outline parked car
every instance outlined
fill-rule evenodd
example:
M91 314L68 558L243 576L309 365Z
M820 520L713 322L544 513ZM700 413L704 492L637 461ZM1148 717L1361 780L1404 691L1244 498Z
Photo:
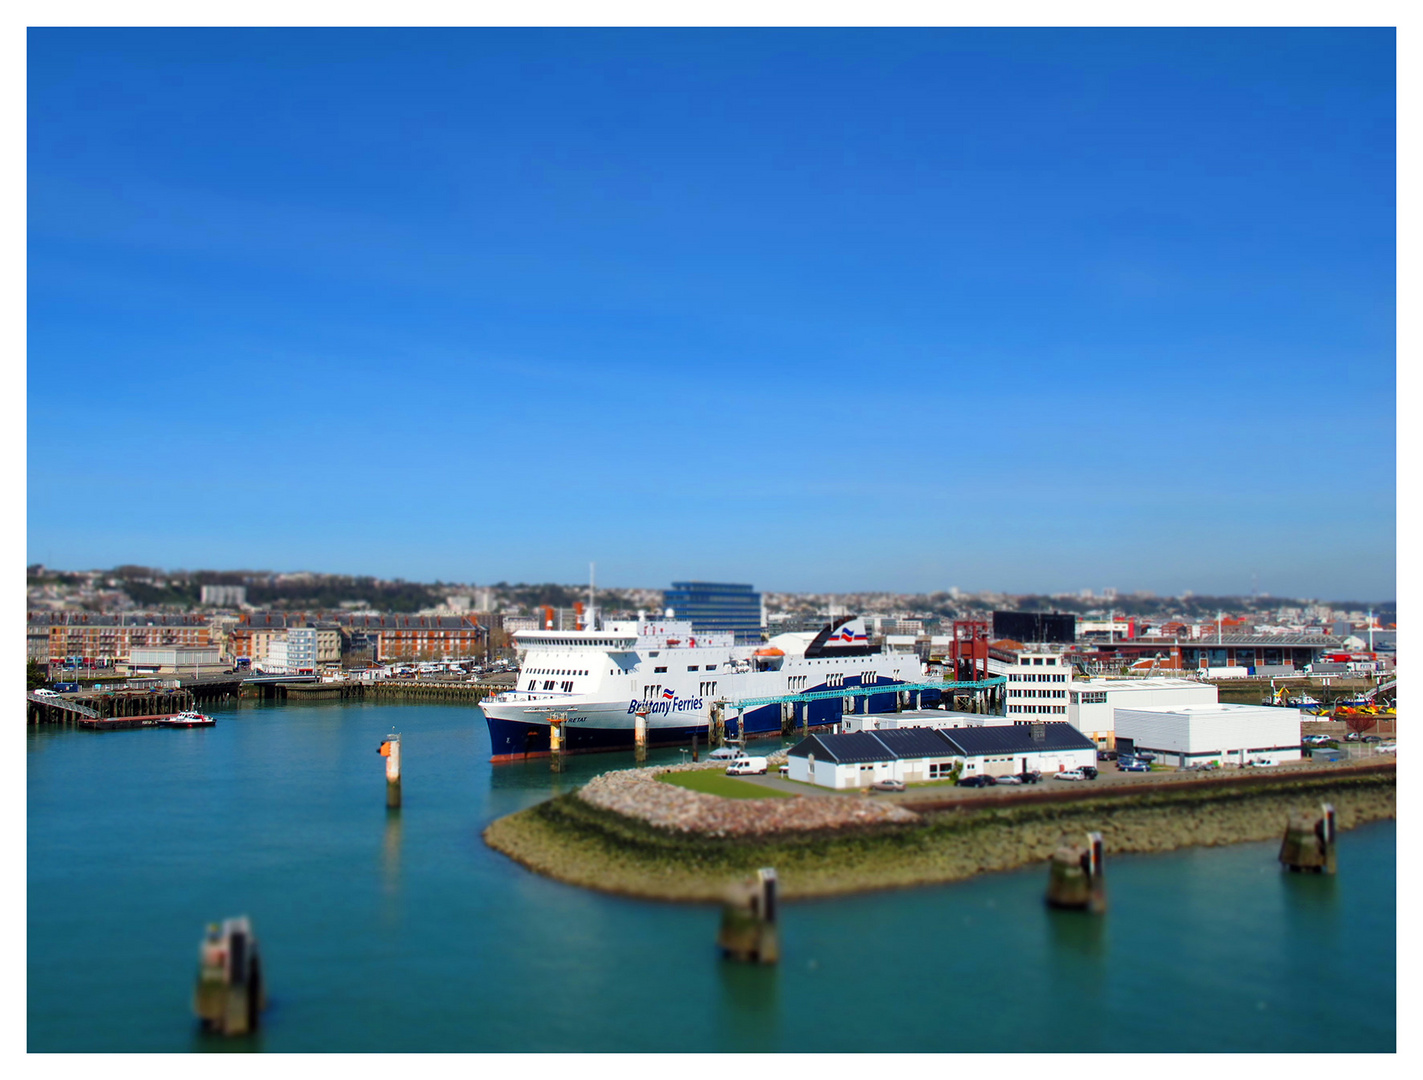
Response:
M870 787L872 791L881 792L903 792L907 790L906 784L902 781L890 778L875 781Z
M1381 743L1374 748L1376 753L1396 753L1396 743L1392 742Z
M1136 751L1133 756L1140 761L1144 761L1149 763L1155 760L1156 756L1152 753L1148 751Z
M997 783L994 778L990 776L982 774L978 774L961 778L956 782L956 786L971 787L982 787L993 786Z
M1036 770L1033 770L1018 774L1017 779L1026 784L1036 784L1041 782L1042 777L1040 772Z
M1074 769L1057 772L1053 775L1056 780L1076 781L1084 781L1088 778L1081 769Z
M1381 743L1382 739L1378 736L1374 735L1366 735L1362 737L1361 742L1366 743Z
M788 777L789 769L788 764L781 764L778 768L778 772L781 777Z
M994 778L997 785L1019 785L1024 782L1016 775L1005 775Z
M1357 742L1361 740L1361 737L1359 733L1350 731L1345 737L1345 741L1352 742Z
M39 688L33 691L36 696L46 697L59 696L56 691L48 688Z
M1113 761L1117 760L1119 755L1116 751L1106 750L1099 750L1097 753L1097 759L1100 761Z
M1150 772L1150 766L1148 763L1134 759L1124 758L1119 758L1117 762L1117 767L1119 771L1137 772Z

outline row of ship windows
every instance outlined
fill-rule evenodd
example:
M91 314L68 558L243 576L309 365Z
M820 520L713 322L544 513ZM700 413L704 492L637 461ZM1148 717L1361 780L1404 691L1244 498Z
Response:
M1067 674L1041 673L1022 674L1014 672L1009 675L1010 680L1025 682L1067 682Z
M1008 698L1063 698L1067 696L1067 690L1022 690L1009 688L1008 693Z
M1008 712L1012 714L1064 714L1067 706L1041 705L1035 706L1019 705L1009 705Z
M571 670L531 669L526 673L538 675L568 675L585 676L591 673L586 670Z

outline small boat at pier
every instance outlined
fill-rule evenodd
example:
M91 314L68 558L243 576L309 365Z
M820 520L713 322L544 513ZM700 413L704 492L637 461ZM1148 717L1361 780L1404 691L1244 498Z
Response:
M171 716L156 718L155 726L178 727L191 727L212 726L216 724L214 719L195 710L188 710Z

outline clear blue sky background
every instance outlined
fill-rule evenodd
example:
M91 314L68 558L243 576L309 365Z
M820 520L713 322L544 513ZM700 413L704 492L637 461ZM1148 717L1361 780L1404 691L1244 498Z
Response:
M660 586L682 577L750 581L765 589L1155 589L1381 599L1394 596L1395 40L1392 30L730 31L124 30L29 31L28 558L51 565L303 569L477 582L581 579L592 559L607 584Z

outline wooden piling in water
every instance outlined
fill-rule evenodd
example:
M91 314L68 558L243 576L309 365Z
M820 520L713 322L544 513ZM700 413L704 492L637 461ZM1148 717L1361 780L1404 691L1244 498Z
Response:
M778 918L778 881L775 869L761 868L756 876L730 886L724 901L717 943L724 957L744 962L775 964L779 961Z
M648 753L647 713L645 709L638 711L635 715L634 738L634 751L635 761L640 762L646 761Z
M402 802L401 762L400 758L401 744L399 733L391 733L381 745L379 753L386 758L386 809L400 809Z
M1296 812L1290 814L1278 860L1292 872L1301 872L1335 874L1337 869L1337 859L1335 847L1336 833L1336 817L1333 804L1324 803L1318 817Z
M565 767L564 737L563 739L562 724L566 718L562 716L549 716L550 734L550 768L552 772L563 772Z
M1049 867L1049 879L1046 900L1049 906L1061 909L1082 910L1097 914L1105 913L1106 901L1103 874L1103 842L1100 832L1087 833L1085 845L1072 843L1065 840L1051 856Z
M257 1027L260 1013L267 1005L258 944L247 916L226 919L221 925L210 924L200 948L199 969L194 996L194 1010L205 1029L229 1036L247 1034Z

